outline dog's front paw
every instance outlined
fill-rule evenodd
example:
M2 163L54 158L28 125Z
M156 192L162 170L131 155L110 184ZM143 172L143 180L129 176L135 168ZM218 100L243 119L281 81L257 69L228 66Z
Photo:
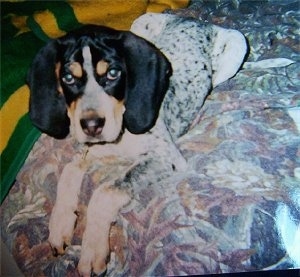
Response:
M48 240L52 248L55 255L59 254L64 254L66 246L70 245L76 220L77 218L76 214L72 211L65 209L62 207L58 207L54 206L50 219L49 226L49 236Z
M127 192L119 190L113 187L109 184L103 184L95 190L88 206L86 228L83 235L82 242L81 258L78 265L78 272L84 276L90 276L90 274L98 276L105 274L107 264L110 252L109 241L109 236L111 225L116 219L119 211L122 207L130 202L130 196Z
M87 225L82 237L81 256L78 266L79 273L83 276L100 276L104 274L106 270L110 252L109 241L109 235L112 219L103 217L102 213L103 209L97 210L97 207L102 208L98 206L100 205L94 206L94 201L93 197L87 212Z
M105 246L103 247L99 246L98 244L94 242L92 246L91 244L88 248L87 245L82 245L81 259L80 260L78 265L78 269L79 273L83 276L105 276L107 265L108 260L109 250L103 248L107 248Z
M66 246L70 244L72 238L75 225L77 217L76 213L78 202L78 196L80 189L84 173L76 163L68 163L64 168L58 183L57 189L57 193L56 202L51 214L49 225L49 236L48 240L56 254L63 254Z

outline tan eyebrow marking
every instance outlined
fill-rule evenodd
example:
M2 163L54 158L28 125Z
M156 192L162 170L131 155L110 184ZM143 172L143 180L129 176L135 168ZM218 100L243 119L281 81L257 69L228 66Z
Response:
M70 106L67 107L68 112L68 116L71 117L75 116L74 115L77 104L77 101L79 100L74 100L76 101L71 102Z
M83 75L83 70L81 65L79 64L81 63L75 62L74 62L70 64L69 68L71 72L74 77L81 78Z
M101 60L97 63L96 67L96 71L99 76L100 74L100 76L105 74L106 73L109 66L109 64L103 60Z

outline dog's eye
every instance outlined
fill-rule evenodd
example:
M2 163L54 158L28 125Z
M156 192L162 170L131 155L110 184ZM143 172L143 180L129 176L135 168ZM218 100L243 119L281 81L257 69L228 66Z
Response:
M117 69L113 69L115 68L111 69L107 72L107 78L110 80L114 80L118 78L119 76L120 78L121 72L121 71Z
M73 74L68 74L64 75L63 79L62 77L63 82L69 85L71 85L75 83L75 80L73 76L71 75Z

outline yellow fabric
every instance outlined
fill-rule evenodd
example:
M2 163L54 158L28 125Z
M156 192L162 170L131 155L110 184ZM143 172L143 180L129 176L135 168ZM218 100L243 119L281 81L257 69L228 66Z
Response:
M1 153L5 148L20 118L28 111L29 91L28 86L24 85L12 94L8 100L3 106L0 111L1 125L1 139L0 141ZM3 123L6 123L4 129Z
M128 30L130 27L134 19L141 15L145 13L147 9L147 1L143 0L132 0L128 1L120 0L102 0L98 1L69 1L79 22L86 24L94 24L105 25L114 28L122 30Z
M158 13L161 12L166 9L178 9L186 7L189 1L187 0L150 0L148 4L147 11L148 12L154 12Z
M45 34L46 34L51 38L56 38L62 36L66 34L65 32L60 30L57 24L57 22L55 16L48 10L41 12L35 14L34 17L35 21L40 25Z
M11 14L11 21L14 26L18 29L19 29L19 32L16 34L19 35L26 32L30 31L31 30L27 27L27 23L26 23L28 16L18 16L14 14Z
M114 28L122 30L128 30L135 19L141 15L147 12L161 12L166 9L174 9L186 7L189 1L187 0L131 0L127 1L121 0L100 0L96 1L91 0L87 1L69 1L79 22L86 24L97 24L104 25Z

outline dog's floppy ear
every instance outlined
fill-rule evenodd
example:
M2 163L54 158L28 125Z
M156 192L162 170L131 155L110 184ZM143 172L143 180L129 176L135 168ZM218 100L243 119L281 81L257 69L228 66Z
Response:
M143 39L129 32L125 32L124 45L124 53L127 69L127 86L126 91L124 120L125 126L131 133L138 134L143 133L151 129L154 125L158 116L161 104L169 85L169 81L172 71L170 63L167 59L155 46Z
M58 48L57 41L53 40L41 49L35 57L27 76L27 80L30 90L29 115L34 125L47 134L56 138L63 138L67 136L69 132L70 121L67 115L67 109L64 95L58 91L57 68L57 58Z

